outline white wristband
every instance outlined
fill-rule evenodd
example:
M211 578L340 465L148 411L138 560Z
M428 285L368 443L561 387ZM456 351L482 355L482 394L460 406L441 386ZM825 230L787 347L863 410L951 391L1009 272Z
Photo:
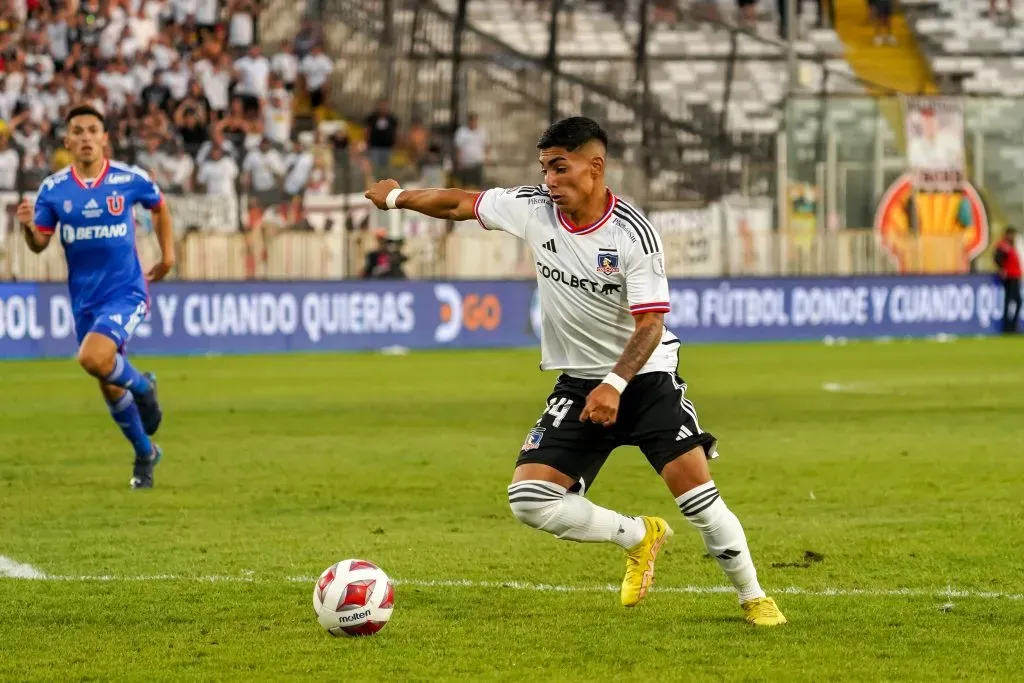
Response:
M389 209L397 209L397 197L404 191L400 188L397 188L390 191L386 198L386 204Z
M616 389L619 394L622 394L629 382L613 372L610 372L602 381L603 384L607 384Z

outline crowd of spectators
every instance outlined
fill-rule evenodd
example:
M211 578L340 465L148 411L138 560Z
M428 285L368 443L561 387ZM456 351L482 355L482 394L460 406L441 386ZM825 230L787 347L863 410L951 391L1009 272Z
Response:
M268 56L258 41L260 0L0 0L0 189L33 189L42 177L70 163L62 144L65 112L74 104L89 103L104 113L110 135L110 156L141 166L167 190L233 196L239 191L280 191L291 195L324 186L330 164L313 157L309 144L297 142L294 99L301 92L315 121L322 110L334 62L324 52L318 28L307 20L292 41L283 42Z

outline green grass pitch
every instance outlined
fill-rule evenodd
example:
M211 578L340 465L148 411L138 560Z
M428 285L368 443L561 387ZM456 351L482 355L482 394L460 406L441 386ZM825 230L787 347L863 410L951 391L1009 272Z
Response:
M793 344L683 347L681 369L704 426L720 438L722 457L712 465L717 485L745 526L763 583L791 620L785 627L757 631L745 625L724 578L639 452L626 448L614 454L591 495L593 501L629 513L662 514L678 531L659 559L656 589L640 607L624 611L607 585L619 583L625 564L617 547L562 542L518 524L508 511L505 491L519 447L542 407L554 377L536 371L537 351L442 352L393 357L374 355L137 359L142 368L158 371L166 416L159 440L166 452L152 491L129 491L130 452L107 415L96 388L70 360L0 363L0 569L29 564L50 580L0 579L0 680L368 680L372 681L1021 680L1020 647L1024 619L1024 346L1013 339L835 345ZM373 560L398 581L393 622L373 639L333 639L319 627L311 610L312 579L334 561L352 557Z

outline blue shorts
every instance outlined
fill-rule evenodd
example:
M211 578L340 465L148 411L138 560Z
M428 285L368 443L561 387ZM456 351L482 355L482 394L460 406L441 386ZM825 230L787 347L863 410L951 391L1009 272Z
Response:
M97 309L75 313L75 328L79 346L87 334L92 333L101 334L111 339L117 344L119 351L123 351L138 326L146 317L149 311L148 302L129 299L109 303Z

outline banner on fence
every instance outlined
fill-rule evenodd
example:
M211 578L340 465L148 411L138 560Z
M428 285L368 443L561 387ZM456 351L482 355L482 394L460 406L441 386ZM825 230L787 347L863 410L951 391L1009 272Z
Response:
M524 347L537 345L542 311L533 281L380 282L210 283L165 283L153 288L151 316L138 329L130 347L133 353L193 354L270 353L321 350L368 350L397 345L412 348L446 348ZM1002 290L992 278L982 276L908 277L671 280L671 309L665 323L686 342L755 341L819 338L829 335L850 337L990 334L997 330L1002 309ZM75 350L73 319L66 291L62 285L21 283L0 285L0 358L70 356Z
M772 201L765 198L753 198L730 196L725 198L720 202L728 255L728 273L732 275L761 275L773 272L776 255L773 248L774 210Z
M875 230L881 242L903 272L928 273L968 273L972 261L983 253L989 243L989 225L984 203L975 188L968 181L956 190L918 191L915 187L912 174L904 174L891 185L880 202L875 215Z
M964 107L962 99L955 97L933 97L907 96L903 98L907 147L907 161L917 190L930 192L958 190L966 180L964 132Z
M673 249L666 249L665 258L668 272L685 273L690 276L701 277L721 276L724 272L722 247L723 243L721 209L714 204L702 208L693 208L650 211L648 217L664 240L672 245Z

